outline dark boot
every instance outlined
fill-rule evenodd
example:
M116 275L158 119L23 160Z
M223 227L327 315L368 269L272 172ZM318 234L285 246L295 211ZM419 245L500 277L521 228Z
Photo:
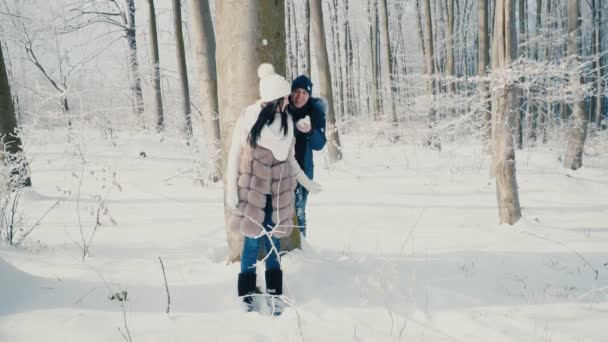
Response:
M283 301L281 297L283 293L282 278L282 271L279 269L275 269L271 270L265 270L266 286L267 292L270 296L268 299L268 301L272 314L276 316L281 314L283 310L284 305Z
M249 312L253 310L253 296L251 296L255 293L256 287L256 273L240 273L238 276L238 293L239 297L242 297L245 304L245 309Z
M273 269L269 270L266 270L265 273L267 293L271 295L281 296L283 292L282 289L282 271L279 269Z

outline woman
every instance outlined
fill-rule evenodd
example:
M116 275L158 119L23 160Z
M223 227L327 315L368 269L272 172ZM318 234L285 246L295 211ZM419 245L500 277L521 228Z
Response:
M289 235L293 227L294 206L296 181L312 193L320 192L320 186L308 178L300 168L294 156L294 141L293 120L286 110L291 89L290 84L282 77L276 74L271 64L262 64L258 69L260 95L261 99L251 106L247 107L236 123L229 155L226 175L227 179L226 203L233 210L229 222L229 229L245 235L241 260L241 271L238 277L238 294L242 297L248 311L253 310L253 295L256 289L256 265L260 242L264 243L267 254L265 258L265 273L267 293L271 295L272 301L282 295L282 274L279 255L280 245L279 239Z

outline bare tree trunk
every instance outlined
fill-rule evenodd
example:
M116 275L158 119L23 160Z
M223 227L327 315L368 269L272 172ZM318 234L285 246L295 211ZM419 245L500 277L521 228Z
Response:
M583 166L582 159L587 127L587 119L585 113L585 103L582 94L575 101L572 106L572 113L570 126L568 132L567 143L563 160L563 167L575 170ZM570 79L569 81L574 92L580 92L582 82L580 72L580 57L581 53L580 40L580 32L581 22L579 4L579 0L568 0L568 46L567 44L568 55L572 57L574 61L574 65L569 68L570 72Z
M521 216L516 175L515 153L511 131L513 127L516 111L514 107L515 99L514 85L511 80L506 80L506 84L498 84L494 94L493 103L494 113L493 117L494 143L493 164L496 177L497 197L499 212L499 223L515 224ZM515 0L497 0L495 6L495 14L492 63L493 72L502 73L516 57L516 51L514 47L517 43L515 25Z
M220 122L223 157L223 170L226 166L227 155L230 147L234 126L243 109L259 98L258 86L259 82L257 70L260 63L272 63L277 73L285 76L286 49L285 45L284 6L284 0L261 0L259 1L220 1L216 2L218 45L216 53L218 75L218 88L220 115ZM229 262L239 261L242 250L243 235L237 232L227 230L227 239L230 251ZM292 235L281 240L281 250L287 250L299 247L299 229L294 229ZM229 217L229 212L225 207L225 214L226 222ZM238 25L234 25L234 17L239 19Z
M517 149L523 149L523 136L524 116L526 112L527 101L522 90L516 87L515 102L515 108L517 108L517 112L515 116L515 129L514 133ZM527 22L527 7L526 9L527 0L518 0L518 16L519 22L518 26L519 28L518 43L514 48L519 56L528 56L528 50L525 44L527 43L527 32L526 28ZM521 83L525 83L525 77L521 77Z
M242 110L259 98L259 91L257 85L259 81L256 71L259 64L257 45L262 43L258 33L259 26L258 19L259 1L217 1L216 6L217 44L216 58L218 77L218 92L222 149L222 169L225 170L228 152L230 148L233 128ZM243 236L238 232L227 230L227 239L229 246L229 262L239 261L243 243ZM230 214L229 210L225 210L226 223ZM235 18L238 18L238 25L234 23Z
M199 88L201 99L201 110L203 118L203 122L204 136L207 147L208 154L212 161L212 181L215 182L222 178L220 133L218 100L217 77L216 62L215 58L216 52L216 45L210 8L209 4L209 0L192 0L192 22L195 39L195 44L196 58L198 66Z
M157 117L157 131L161 132L164 131L164 117L162 97L160 73L160 64L158 38L157 34L156 13L154 4L154 0L148 0L150 21L149 28L149 33L151 40L151 44L153 63L153 86L156 105Z
M602 0L592 0L592 9L594 22L593 23L593 53L597 59L594 65L596 80L596 92L593 99L595 102L594 107L595 123L597 128L601 130L601 125L603 110L603 86L602 81L603 71L602 59L603 61L602 50L602 44L601 27L602 23L601 19L602 9Z
M327 125L328 143L327 145L329 158L332 162L342 159L342 152L339 133L336 124L336 120L334 110L334 103L332 91L332 80L329 65L325 36L325 31L323 23L323 16L321 0L309 0L312 35L316 49L316 61L319 72L319 80L321 92L321 97L325 98L328 104L327 117Z
M174 20L174 27L175 33L178 70L181 82L182 98L182 110L184 114L184 125L182 133L187 140L191 139L193 135L192 127L191 110L189 86L188 73L187 69L185 51L182 27L181 4L181 0L173 0Z
M136 23L135 18L135 0L127 0L127 11L128 20L126 32L125 31L129 49L128 52L128 61L131 78L131 88L134 98L133 108L136 124L142 128L145 128L144 108L144 104L142 91L141 78L139 70L139 65L137 57Z
M13 101L11 94L10 86L2 49L2 45L0 42L0 162L6 156L5 164L10 164L17 162L22 165L11 165L14 174L19 174L24 177L29 170L24 158L19 158L18 155L22 153L22 142L19 136L15 134L17 129L17 123ZM31 180L28 175L19 185L26 186L31 186Z
M281 75L286 75L286 63L285 44L286 40L285 29L284 0L263 0L258 3L259 9L258 13L259 33L262 42L256 45L256 51L260 63L269 63L273 65L276 72Z
M311 55L310 48L311 40L310 42L311 37L311 33L310 12L310 7L307 3L305 6L305 19L306 21L304 39L305 37L304 44L304 53L306 57L306 63L305 74L311 76Z
M488 25L488 0L478 0L478 19L479 23L478 30L478 44L479 48L478 65L478 71L480 79L479 89L481 106L483 113L484 122L483 125L484 139L487 145L492 139L492 113L490 105L487 82L485 78L487 75L487 71L489 60L489 48Z
M446 69L447 81L446 79L448 94L453 96L455 92L455 86L454 71L455 67L454 50L454 0L448 0L447 12L447 35L446 39L447 51L447 64Z
M392 126L397 129L398 123L392 89L392 53L390 45L389 24L387 0L378 0L379 10L380 31L381 60L380 66L381 68L381 78L380 76L383 91L382 104L384 115L392 120ZM394 132L390 138L395 141L399 140L399 136L397 132Z
M379 90L377 81L378 77L378 57L377 40L378 36L377 32L378 28L377 22L378 20L376 0L369 0L369 14L371 19L370 26L370 49L372 80L369 84L370 90L370 97L371 111L373 115L373 119L377 121L380 119Z
M425 42L423 30L422 25L422 17L421 13L420 0L415 0L416 13L417 19L417 28L419 40L419 47L421 51L423 58L425 62L421 64L423 69L423 74L427 75L428 73L426 59L427 61L427 53L425 49Z
M434 52L433 41L432 18L431 11L430 0L423 0L424 10L426 16L425 19L425 29L424 36L425 40L426 62L427 78L428 76L427 91L432 99L435 95L435 79L434 81L435 73ZM432 127L436 122L436 114L434 102L433 98L429 110L429 122Z

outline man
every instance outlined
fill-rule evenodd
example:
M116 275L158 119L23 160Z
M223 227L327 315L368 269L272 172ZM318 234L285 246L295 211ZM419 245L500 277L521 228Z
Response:
M327 104L321 99L312 97L312 87L313 85L307 76L301 75L294 79L291 86L290 103L289 110L292 114L296 129L294 130L296 139L295 148L295 158L306 175L312 180L314 175L313 150L320 151L326 144L325 130L326 126L326 116ZM306 238L306 215L305 210L308 193L306 189L299 185L296 188L296 197L295 201L296 211L296 215L301 234Z

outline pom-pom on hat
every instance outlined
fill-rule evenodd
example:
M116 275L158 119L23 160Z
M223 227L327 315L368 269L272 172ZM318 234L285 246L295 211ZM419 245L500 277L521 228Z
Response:
M312 95L312 87L313 85L311 81L308 77L304 75L301 75L296 78L293 81L291 85L291 91L293 91L296 89L303 89L307 91L309 95Z
M267 102L288 96L291 92L290 84L285 78L275 73L273 66L267 63L263 63L258 68L257 72L260 79L259 88L260 97L262 101Z

